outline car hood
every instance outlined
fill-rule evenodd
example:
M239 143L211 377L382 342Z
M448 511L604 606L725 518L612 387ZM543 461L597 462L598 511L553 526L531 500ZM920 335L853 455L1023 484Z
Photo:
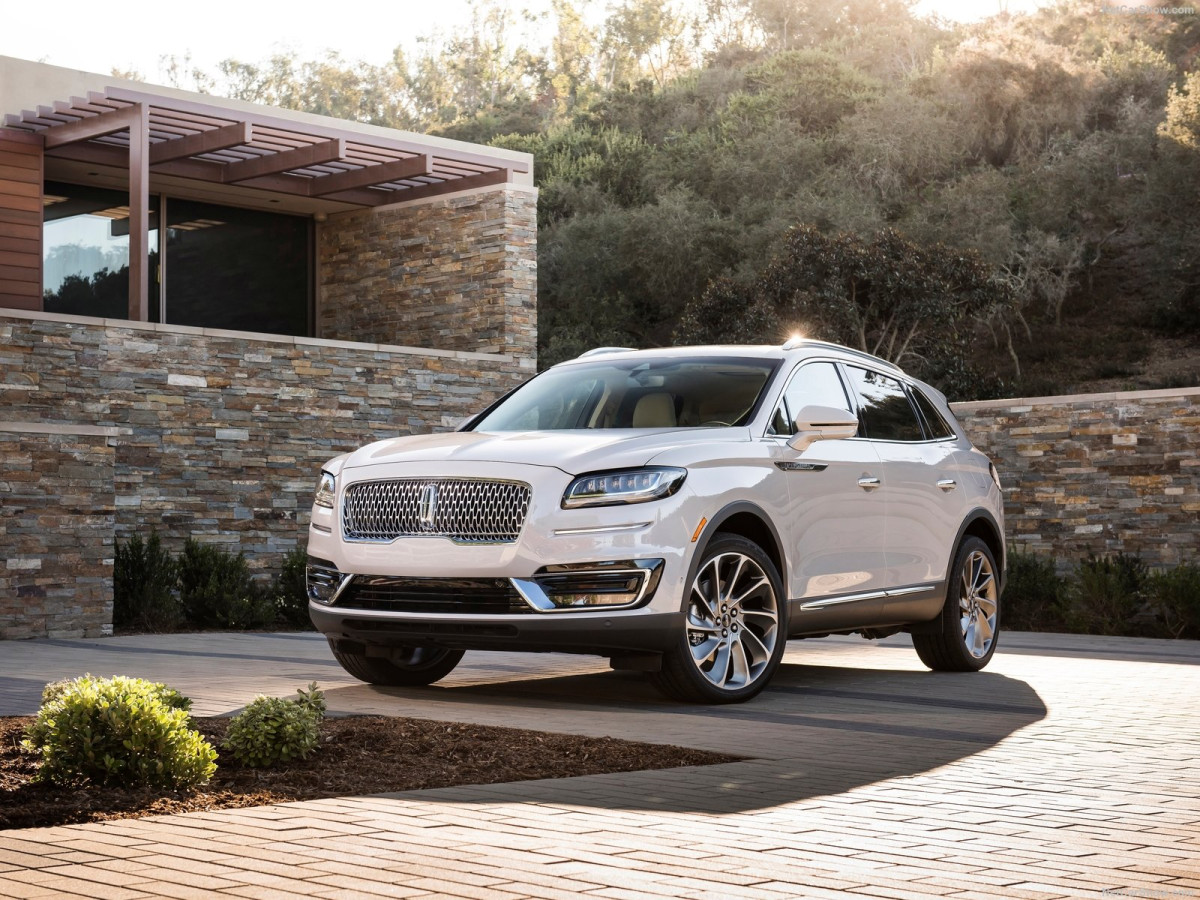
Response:
M354 452L345 460L344 468L415 462L441 461L507 463L552 467L573 475L591 471L645 465L657 455L672 448L695 443L748 439L747 428L652 429L574 430L504 433L460 432L394 438L370 444Z

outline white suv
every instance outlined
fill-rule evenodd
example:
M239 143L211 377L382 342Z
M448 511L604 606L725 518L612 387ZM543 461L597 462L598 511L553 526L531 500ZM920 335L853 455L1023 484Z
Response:
M996 647L1005 544L1000 484L994 468L961 431L941 394L879 358L831 344L797 339L781 347L726 346L639 351L605 348L548 369L470 420L458 432L388 439L331 460L321 472L308 539L310 613L345 670L363 681L393 685L429 684L450 672L467 649L579 652L607 656L615 668L643 669L670 696L689 701L728 702L749 699L766 685L779 663L786 639L855 633L872 639L908 630L922 662L936 670L972 671L985 667Z

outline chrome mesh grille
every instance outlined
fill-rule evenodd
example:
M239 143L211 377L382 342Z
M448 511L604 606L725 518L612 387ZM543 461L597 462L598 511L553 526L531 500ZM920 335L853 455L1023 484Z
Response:
M402 536L441 536L463 543L509 543L516 540L524 523L530 502L531 487L523 482L454 478L427 479L414 478L355 483L346 489L342 505L342 526L345 539L361 541L389 541Z

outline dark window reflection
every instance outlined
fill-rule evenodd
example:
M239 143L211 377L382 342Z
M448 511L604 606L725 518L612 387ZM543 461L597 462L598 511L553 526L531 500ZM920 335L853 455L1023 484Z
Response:
M900 382L890 377L856 367L846 367L859 400L860 434L875 440L910 441L922 441L924 436L920 422Z
M288 335L307 336L309 327L309 221L305 218L167 198L166 313L167 323Z
M43 267L43 301L45 310L58 313L124 319L128 317L129 247L129 197L128 192L47 181L44 188ZM158 256L158 197L151 197L149 270L151 286L151 321L158 321L156 277Z

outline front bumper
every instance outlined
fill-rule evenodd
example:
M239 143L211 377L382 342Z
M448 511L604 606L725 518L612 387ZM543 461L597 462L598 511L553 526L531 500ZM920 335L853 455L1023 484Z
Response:
M339 494L358 479L435 475L520 480L533 485L531 505L517 541L467 544L436 536L401 537L387 542L345 540L336 510L315 509L309 536L308 555L330 571L323 603L309 602L312 621L336 645L340 641L367 646L425 645L467 649L541 650L606 654L666 650L683 630L682 597L693 532L705 512L686 486L675 496L644 504L562 510L558 504L571 477L559 470L542 467L474 463L458 472L454 464L442 462L424 472L425 466L370 467L368 472L345 471L339 480ZM570 600L594 590L599 605L572 605Z
M632 652L659 652L669 649L683 629L683 613L576 613L558 616L521 615L513 616L457 615L452 614L402 615L325 607L310 603L310 614L314 624L335 646L360 653L343 642L368 647L430 646L458 649L565 652L608 655Z

